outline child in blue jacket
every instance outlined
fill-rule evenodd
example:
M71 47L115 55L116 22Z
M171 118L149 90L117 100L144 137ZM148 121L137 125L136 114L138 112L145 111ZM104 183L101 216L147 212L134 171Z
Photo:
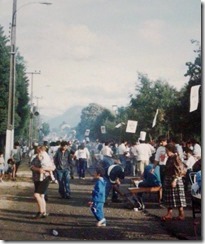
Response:
M104 217L104 212L105 194L105 186L106 184L102 176L103 176L103 171L101 168L97 168L96 171L94 178L96 179L96 180L92 193L92 200L89 202L88 203L92 212L94 216L97 220L98 221L96 225L98 227L106 226L106 220Z

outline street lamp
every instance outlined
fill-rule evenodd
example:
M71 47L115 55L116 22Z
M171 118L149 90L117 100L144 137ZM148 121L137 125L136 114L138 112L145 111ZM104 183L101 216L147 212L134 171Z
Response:
M40 118L39 103L39 99L43 99L42 95L41 97L34 96L36 97L33 98L36 98L37 102L36 101L36 106L34 106L34 112L33 110L34 114L34 139L35 141L39 141L39 137L40 123Z
M11 27L11 42L10 63L10 70L9 87L8 108L8 113L7 126L6 135L5 156L6 163L10 156L11 150L13 149L14 141L14 133L15 125L14 127L15 111L15 96L16 76L16 21L17 11L26 5L38 3L39 4L50 5L53 3L43 2L32 2L23 5L17 10L17 0L13 0L12 20Z

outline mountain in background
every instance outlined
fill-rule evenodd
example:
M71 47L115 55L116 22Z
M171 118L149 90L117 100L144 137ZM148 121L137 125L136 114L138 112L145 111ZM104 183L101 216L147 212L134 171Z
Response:
M80 121L81 112L83 108L84 107L79 106L76 106L69 108L66 112L59 116L53 118L47 121L47 122L50 126L50 129L57 128L64 122L65 122L71 126L72 127L76 127Z

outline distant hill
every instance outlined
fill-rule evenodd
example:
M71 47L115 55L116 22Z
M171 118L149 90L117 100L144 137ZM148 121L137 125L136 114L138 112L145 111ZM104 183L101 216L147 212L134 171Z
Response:
M66 112L59 116L53 118L47 121L47 122L50 126L51 130L53 128L57 128L64 122L68 123L71 127L76 127L77 125L80 121L81 112L83 108L84 107L79 106L75 106L70 108L69 108Z

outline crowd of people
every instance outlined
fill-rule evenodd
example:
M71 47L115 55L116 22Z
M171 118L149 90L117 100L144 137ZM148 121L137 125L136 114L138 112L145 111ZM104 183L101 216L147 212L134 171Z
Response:
M115 202L119 202L118 191L121 181L128 176L133 177L137 176L141 178L136 187L162 186L163 191L162 200L163 204L167 207L167 214L161 218L165 221L171 220L173 208L178 208L179 213L177 219L182 220L185 218L184 213L184 207L186 207L186 201L185 192L190 184L189 175L191 171L201 171L201 145L194 139L190 139L185 142L181 142L178 138L173 137L168 139L163 135L158 137L157 141L146 142L145 138L141 138L136 142L131 144L124 139L118 144L113 141L100 142L97 139L95 142L85 141L79 142L78 140L72 141L66 141L46 142L42 145L34 144L32 149L28 151L23 150L18 142L16 142L7 163L9 169L5 170L4 152L0 152L0 182L3 182L5 172L10 176L12 180L16 180L18 169L25 154L29 157L29 166L32 172L32 176L34 184L34 196L38 207L38 211L34 218L42 218L47 217L46 206L46 202L48 199L48 188L50 182L58 184L58 191L60 198L66 199L70 199L72 190L70 186L70 180L76 177L82 180L86 179L86 170L92 168L96 170L95 177L96 181L93 190L89 204L91 211L97 220L97 226L106 226L106 221L103 209L110 193L112 191L111 201ZM145 209L142 193L136 195L140 210Z

